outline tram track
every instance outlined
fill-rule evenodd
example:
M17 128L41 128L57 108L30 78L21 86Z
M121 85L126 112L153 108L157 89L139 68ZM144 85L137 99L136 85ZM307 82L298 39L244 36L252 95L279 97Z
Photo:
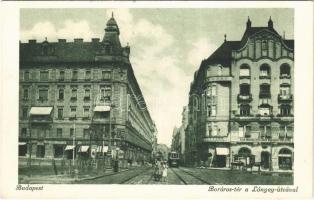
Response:
M208 182L208 181L201 178L195 175L190 172L188 172L185 170L178 168L177 169L177 170L186 174L192 177L202 183L211 185L212 184ZM188 185L188 183L178 172L177 173L175 169L171 168L170 168L171 170L180 180L182 182L186 185Z
M127 184L127 182L128 182L142 174L144 174L151 170L151 168L149 167L147 168L143 171L139 171L141 172L134 174L136 175L131 176L126 179L125 179L118 183L121 184Z

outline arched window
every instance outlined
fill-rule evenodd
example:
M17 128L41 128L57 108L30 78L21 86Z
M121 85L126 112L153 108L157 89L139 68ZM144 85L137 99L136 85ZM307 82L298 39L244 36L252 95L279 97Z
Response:
M271 111L271 106L268 104L263 104L259 106L259 114L263 116L267 116L270 115Z
M280 67L280 77L282 78L286 77L286 78L290 77L290 66L289 65L285 63L286 64L282 64Z
M270 77L271 73L270 75L270 66L267 64L263 64L262 66L261 64L260 71L260 77Z
M292 151L286 148L284 148L280 150L278 156L278 161L279 169L287 170L291 170L292 168Z
M221 65L218 65L217 68L217 75L220 76L222 75L222 71L223 69Z
M240 74L239 72L240 77L249 77L250 75L250 69L249 65L245 64L244 64L240 66Z
M262 48L263 52L265 50L267 50L267 42L268 41L264 40L262 42Z
M251 154L251 150L249 148L243 147L239 149L238 154L240 156L247 157L245 156L250 156Z

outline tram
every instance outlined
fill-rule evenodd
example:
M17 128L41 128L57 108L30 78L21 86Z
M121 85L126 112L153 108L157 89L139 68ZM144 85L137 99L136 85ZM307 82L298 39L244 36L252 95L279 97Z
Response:
M168 163L169 167L179 167L179 159L180 161L179 153L174 151L172 153L171 151L168 155Z

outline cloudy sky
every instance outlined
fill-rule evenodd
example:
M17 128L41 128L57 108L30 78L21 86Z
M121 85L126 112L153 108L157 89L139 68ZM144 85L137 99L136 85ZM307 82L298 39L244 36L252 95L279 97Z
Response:
M124 47L128 42L131 47L131 62L151 115L157 126L158 132L158 142L170 145L174 126L180 126L182 109L188 102L189 85L192 80L194 71L198 68L201 61L212 53L224 41L224 34L227 34L227 40L239 40L244 32L248 15L252 22L252 26L266 26L270 15L274 23L274 27L280 35L285 33L286 38L293 38L293 29L294 13L292 9L149 9L22 9L20 14L20 38L22 42L26 42L30 39L36 39L40 41L47 37L49 41L56 41L60 37L72 42L74 38L82 38L86 41L90 41L94 37L103 38L105 25L110 16L112 11L120 29L120 40Z

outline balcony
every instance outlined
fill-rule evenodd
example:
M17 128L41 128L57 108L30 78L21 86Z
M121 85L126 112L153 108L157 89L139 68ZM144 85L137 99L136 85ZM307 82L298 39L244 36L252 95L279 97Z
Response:
M283 94L278 94L278 101L292 101L293 99L293 95L291 94L281 95Z
M206 78L206 82L228 82L232 81L232 77L230 76L210 76Z
M259 99L260 98L270 99L271 98L271 94L269 93L260 93L259 95Z
M250 79L252 77L248 76L241 75L240 74L239 79Z
M203 138L203 142L230 142L230 138L229 136L221 137L212 137L214 136L206 137L206 136Z
M50 117L41 117L37 116L35 117L30 117L29 120L30 123L52 123L53 121L54 120Z
M233 118L238 121L246 121L255 120L258 118L256 116L252 115L239 115L237 114L236 116L235 114Z
M239 102L240 101L252 101L252 94L238 94L237 98Z
M271 76L269 75L260 75L259 78L262 79L271 79Z
M250 142L257 143L293 143L293 138L275 138L277 139L273 138L239 138L240 140L238 141L243 142L247 142L252 143Z

